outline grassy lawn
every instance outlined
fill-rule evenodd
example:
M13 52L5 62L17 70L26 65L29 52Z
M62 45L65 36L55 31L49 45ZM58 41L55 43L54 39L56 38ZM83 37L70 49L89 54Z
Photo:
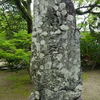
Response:
M0 71L0 100L28 100L28 98L30 94L32 91L32 84L30 83L30 79L28 74L27 74L26 70L22 70L18 72L19 73L4 71ZM100 100L100 70L94 70L96 71L91 71L83 72L83 92L82 96L84 100Z
M14 72L0 71L0 100L28 100L28 98L30 94L32 91L32 83L31 85L29 76L25 70L22 70L17 73Z

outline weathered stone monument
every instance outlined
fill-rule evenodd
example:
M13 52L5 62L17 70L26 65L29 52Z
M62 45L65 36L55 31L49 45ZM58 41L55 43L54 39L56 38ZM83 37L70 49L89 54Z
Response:
M33 86L34 94L33 100L81 100L80 95L81 97L82 85L81 79L80 60L80 47L79 32L76 28L75 10L73 4L70 0L34 0L34 18L33 25L32 44L32 57L30 65L30 70L32 77Z

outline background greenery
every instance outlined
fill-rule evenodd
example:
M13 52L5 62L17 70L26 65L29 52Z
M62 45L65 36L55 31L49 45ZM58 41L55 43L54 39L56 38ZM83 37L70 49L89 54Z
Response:
M29 66L30 54L31 38L32 26L32 22L31 11L30 6L32 1L30 0L0 0L0 41L0 59L4 59L7 63L9 65L7 65L11 71L13 70L15 71L17 67L23 66L28 69L30 68L25 66ZM85 68L94 69L96 65L97 66L100 66L100 11L100 0L94 0L96 1L90 0L84 0L78 1L80 0L75 0L73 1L74 3L76 12L78 23L78 28L81 32L81 57L82 67Z

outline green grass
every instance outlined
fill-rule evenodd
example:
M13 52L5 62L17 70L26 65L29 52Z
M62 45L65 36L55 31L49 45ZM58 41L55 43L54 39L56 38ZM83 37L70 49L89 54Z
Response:
M89 77L89 75L85 73L82 74L83 81L86 81Z
M14 72L0 71L0 76L3 76L1 77L0 78L0 86L1 84L0 89L0 100L27 100L30 94L33 90L32 89L32 85L30 81L30 78L26 70L22 70L17 73Z

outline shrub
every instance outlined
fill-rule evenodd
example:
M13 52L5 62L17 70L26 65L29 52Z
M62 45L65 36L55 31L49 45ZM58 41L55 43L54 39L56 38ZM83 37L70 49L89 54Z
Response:
M89 67L87 68L91 67L89 68L94 69L94 68L96 65L98 61L100 64L99 60L100 54L100 45L96 40L95 38L89 35L89 32L87 37L87 35L81 38L81 52L82 66L84 68Z
M15 67L18 68L18 66L22 66L23 65L27 67L28 65L29 67L30 52L30 48L29 48L31 44L31 35L29 34L25 31L22 30L20 31L19 32L14 34L12 39L7 40L4 35L0 34L0 38L1 38L1 35L3 39L0 39L0 54L0 59L6 59L7 63L8 61L8 66L10 70L15 70Z

